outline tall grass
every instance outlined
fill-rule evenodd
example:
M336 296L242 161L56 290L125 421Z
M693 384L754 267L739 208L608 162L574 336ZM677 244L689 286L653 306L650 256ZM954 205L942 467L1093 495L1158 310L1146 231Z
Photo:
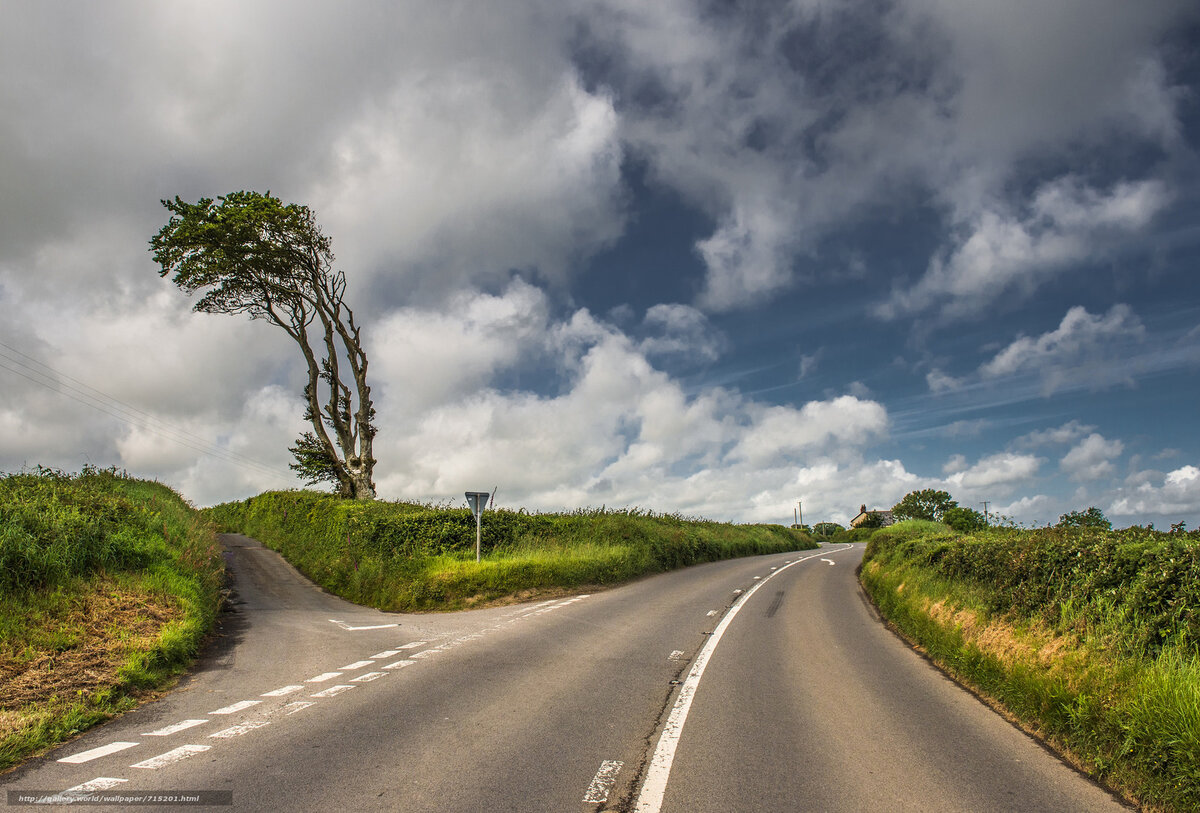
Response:
M1200 804L1200 534L1159 533L1139 527L1122 531L992 530L965 537L943 528L897 529L878 531L868 544L860 579L884 615L948 671L994 700L1093 775L1132 798L1159 810L1198 810Z
M405 503L353 501L307 491L271 492L246 500L205 509L208 516L225 530L246 533L278 551L316 583L349 600L391 611L453 609L538 592L617 583L647 574L720 559L817 547L811 536L777 525L735 525L638 510L585 510L559 514L533 514L522 511L490 510L484 516L481 546L486 559L478 564L474 561L475 519L467 509Z
M76 475L41 468L32 472L0 476L0 668L0 770L134 704L141 691L162 686L188 665L211 627L220 604L223 564L213 526L166 486L91 467Z

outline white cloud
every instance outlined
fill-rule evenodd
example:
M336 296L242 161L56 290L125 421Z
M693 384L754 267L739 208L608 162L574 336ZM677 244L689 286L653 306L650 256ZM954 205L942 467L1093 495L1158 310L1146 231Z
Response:
M1069 474L1073 480L1086 481L1095 480L1111 475L1115 470L1112 459L1121 455L1125 445L1119 440L1108 440L1098 433L1092 433L1067 452L1060 462L1060 468Z
M960 389L963 385L963 381L947 374L936 368L926 374L926 382L931 392L935 394Z
M972 466L947 476L946 481L951 487L964 489L972 493L981 489L997 489L1002 492L1027 483L1036 475L1043 460L1035 456L1005 452L984 457Z
M1072 420L1058 427L1044 430L1036 430L1020 437L1015 441L1018 445L1036 447L1046 445L1071 443L1093 431L1096 427L1083 424L1077 420Z
M1194 515L1200 511L1200 469L1193 465L1186 465L1163 475L1151 472L1144 472L1134 479L1142 481L1120 490L1108 510L1109 514L1123 516L1155 515L1167 517L1168 522L1182 514Z
M647 310L644 320L644 328L659 332L643 340L641 344L641 351L649 356L665 356L712 361L717 359L725 345L724 336L712 326L704 313L688 305L673 303L655 305Z
M1132 383L1132 373L1123 362L1118 349L1144 338L1145 330L1141 322L1127 305L1117 304L1105 315L1093 315L1081 306L1070 308L1057 328L1036 338L1020 337L979 368L983 378L998 378L1033 372L1041 377L1044 394L1049 394L1068 386L1083 386L1097 389L1117 383Z
M878 312L889 318L942 306L945 314L960 317L978 313L1008 294L1026 295L1069 265L1098 256L1119 234L1139 231L1169 203L1169 195L1163 182L1156 180L1119 183L1106 193L1083 185L1074 177L1063 177L1045 185L1036 192L1023 215L988 206L974 213L965 224L966 236L948 253L935 257L921 280L909 290L898 289Z

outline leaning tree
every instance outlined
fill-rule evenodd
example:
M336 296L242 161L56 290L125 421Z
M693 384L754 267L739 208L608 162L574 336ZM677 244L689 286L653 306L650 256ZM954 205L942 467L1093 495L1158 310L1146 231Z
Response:
M361 331L344 299L346 284L344 272L332 270L331 240L322 234L311 211L303 205L287 204L268 194L241 191L191 204L179 199L161 201L172 216L150 243L155 261L161 266L160 277L173 273L173 283L189 294L204 292L193 308L198 312L248 315L252 319L263 319L284 330L301 349L309 377L304 388L305 416L312 426L290 449L297 461L290 466L310 483L333 482L341 495L362 499L374 499L373 467L374 412L366 377L368 360L362 346ZM343 380L345 364L354 388Z

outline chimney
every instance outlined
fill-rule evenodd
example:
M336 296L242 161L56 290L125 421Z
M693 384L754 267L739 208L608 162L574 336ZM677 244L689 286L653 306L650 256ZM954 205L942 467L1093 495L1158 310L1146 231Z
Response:
M865 504L862 504L860 509L860 513L866 513L867 509Z

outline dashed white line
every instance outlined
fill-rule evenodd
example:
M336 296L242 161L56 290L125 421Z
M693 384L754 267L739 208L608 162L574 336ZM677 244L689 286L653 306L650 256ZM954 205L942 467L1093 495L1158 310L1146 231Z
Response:
M338 668L342 671L351 671L373 665L373 661L369 660L361 660Z
M260 704L262 700L244 700L208 713L211 715L230 715L254 706Z
M116 741L104 746L95 748L67 757L56 760L61 763L65 763L78 764L83 763L137 746L140 743Z
M316 683L325 682L340 676L342 672L326 672L311 678L306 681L308 683Z
M392 657L399 653L402 650L398 649L388 650L376 654L371 656L372 659L382 659Z
M423 659L431 656L441 651L445 648L445 645L419 652L412 653L409 657L413 659Z
M176 748L152 758L132 765L129 767L150 770L156 770L183 760L208 750L213 746L188 744Z
M377 672L373 671L351 679L351 682L356 683L363 683L372 681L385 675L385 672Z
M425 641L414 641L397 647L398 650L405 650L417 648L425 645L428 643Z
M269 721L263 720L251 720L214 733L208 736L211 738L224 739L229 739L240 736L250 731L269 725Z
M317 698L331 697L356 687L352 685L340 684L342 685L336 685L317 693L312 694L311 697L319 697Z
M286 716L289 716L299 711L314 705L315 703L307 701L297 701L286 704L278 710L280 711L286 711Z
M709 610L706 615L709 617L713 617L717 615L719 611L715 610Z
M673 650L668 657L668 660L674 661L678 661L682 659L684 654L683 650Z
M303 685L288 685L275 690L264 693L259 696L264 697L279 697L294 693L303 689Z
M416 661L409 659L403 659L390 664L385 665L381 668L388 670L392 670L406 667L414 664Z
M107 790L114 788L128 781L127 779L104 777L98 777L94 779L63 791L63 795L80 794L84 794Z
M623 765L621 761L608 760L603 762L593 779L582 801L589 804L597 804L605 802L615 783L618 774Z
M150 732L144 732L141 736L166 736L200 725L205 724L209 721L205 719L190 719Z

